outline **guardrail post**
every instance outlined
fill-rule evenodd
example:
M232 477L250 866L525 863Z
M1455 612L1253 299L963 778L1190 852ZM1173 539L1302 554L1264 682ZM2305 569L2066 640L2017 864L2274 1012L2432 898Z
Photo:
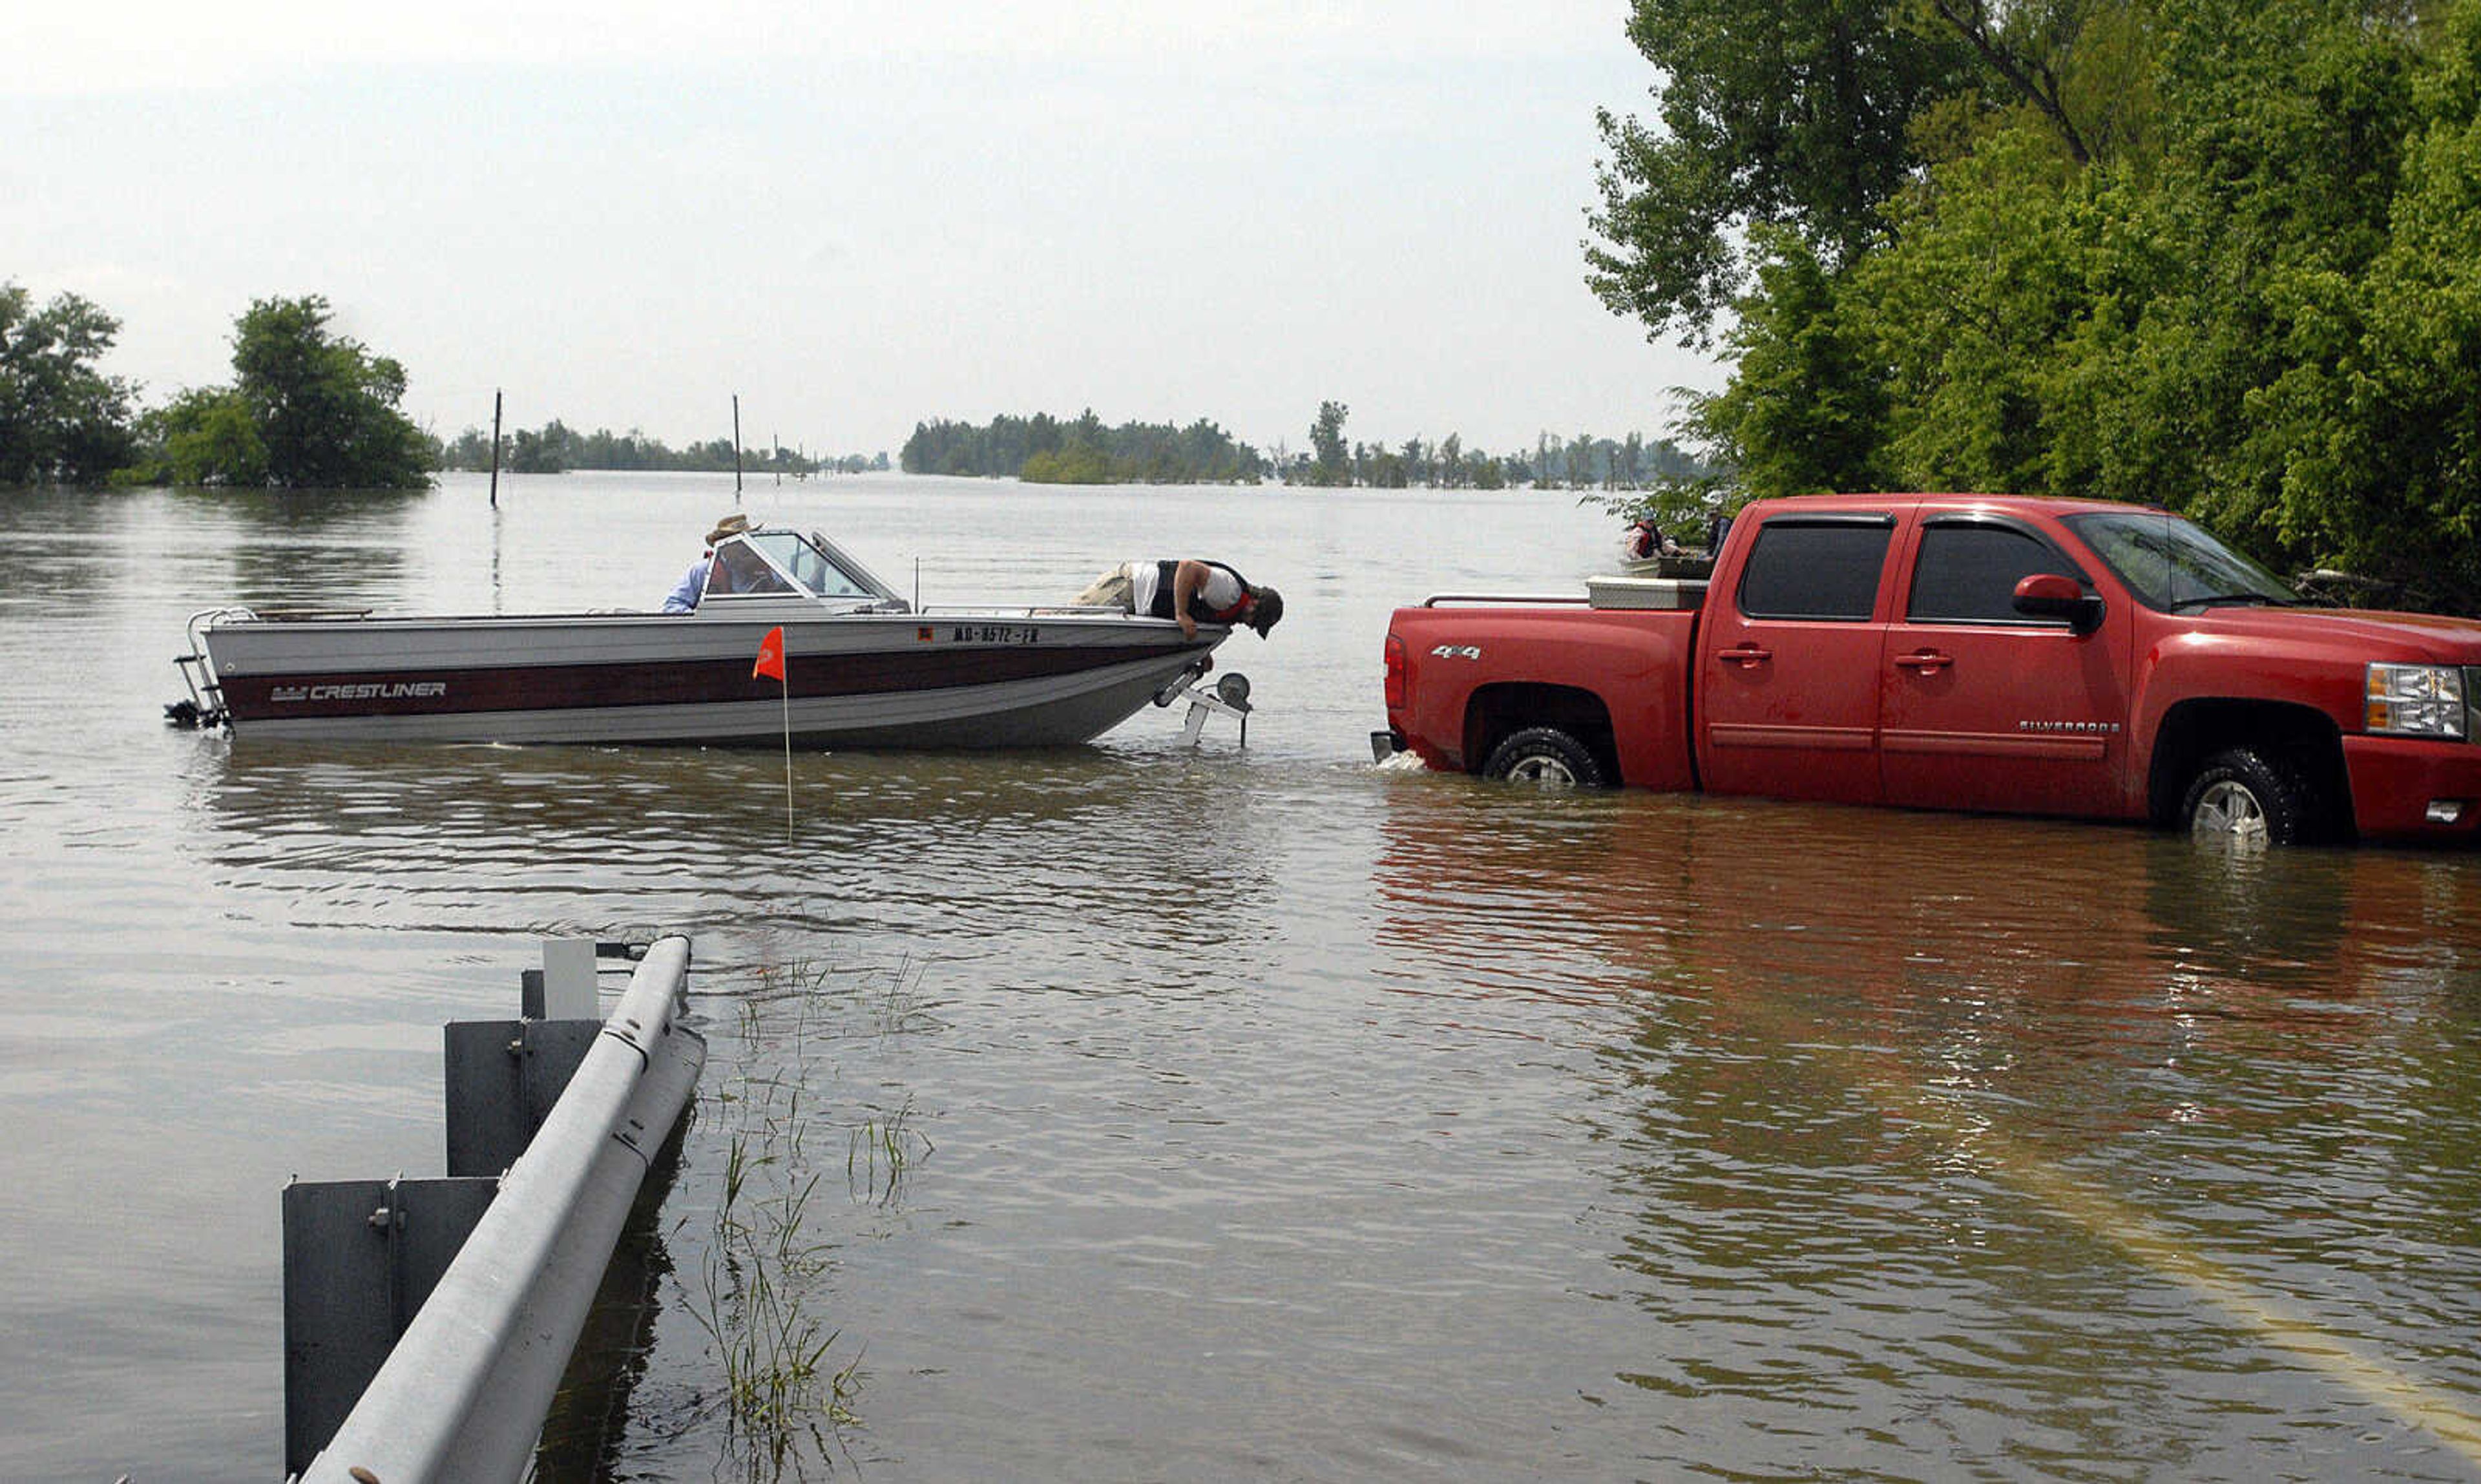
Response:
M520 1477L639 1187L686 1104L704 1061L704 1039L672 1020L686 1002L689 940L673 935L648 946L609 1021L488 1023L449 1027L450 1180L295 1184L286 1187L287 1471L310 1481L379 1478L388 1484ZM522 1131L548 1103L530 1143ZM545 978L563 974L547 951Z
M444 1028L443 1052L447 1173L452 1176L496 1176L509 1167L530 1144L604 1028L597 1020L522 1020L500 1022L457 1022Z
M283 1190L285 1384L285 1465L288 1474L301 1471L345 1419L498 1192L497 1179L399 1179L290 1184Z

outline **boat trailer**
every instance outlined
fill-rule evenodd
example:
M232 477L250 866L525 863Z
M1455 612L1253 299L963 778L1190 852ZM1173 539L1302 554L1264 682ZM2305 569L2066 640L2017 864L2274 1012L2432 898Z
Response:
M1240 745L1245 748L1248 714L1254 709L1249 699L1251 687L1247 677L1235 671L1222 675L1210 690L1198 688L1211 662L1211 658L1199 664L1155 696L1154 703L1159 707L1168 707L1185 700L1190 706L1183 726L1183 741L1193 746L1199 742L1208 715L1234 716L1239 722Z

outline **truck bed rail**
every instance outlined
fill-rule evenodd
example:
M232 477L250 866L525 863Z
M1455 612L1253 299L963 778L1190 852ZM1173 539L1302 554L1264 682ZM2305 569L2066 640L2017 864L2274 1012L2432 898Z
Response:
M1421 606L1428 608L1458 604L1496 605L1561 605L1585 606L1590 599L1584 594L1512 594L1441 593L1426 597Z

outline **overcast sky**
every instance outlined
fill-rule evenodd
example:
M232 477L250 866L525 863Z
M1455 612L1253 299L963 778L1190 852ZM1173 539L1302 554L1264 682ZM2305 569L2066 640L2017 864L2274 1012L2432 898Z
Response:
M379 8L327 0L237 0L227 5L29 0L0 13L0 274L42 301L74 291L123 322L109 371L138 379L150 405L188 386L229 381L231 325L253 298L326 295L339 328L407 368L406 412L443 437L489 423L493 389L506 389L509 426L637 429L676 445L728 433L737 392L744 441L834 453L896 451L917 420L1093 410L1109 423L1214 420L1240 439L1301 450L1321 399L1348 404L1347 437L1391 443L1460 433L1467 448L1528 449L1537 434L1668 432L1680 385L1716 385L1714 365L1607 313L1584 286L1581 247L1598 158L1595 107L1646 117L1653 73L1624 38L1625 0L1465 5L1427 0L950 0L950 4L456 0Z

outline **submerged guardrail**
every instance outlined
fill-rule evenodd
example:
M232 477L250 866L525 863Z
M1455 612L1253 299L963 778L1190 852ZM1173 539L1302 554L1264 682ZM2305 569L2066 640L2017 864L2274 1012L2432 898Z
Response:
M535 1443L639 1188L687 1103L705 1058L704 1038L674 1021L685 1002L690 941L669 935L648 946L614 1011L604 1022L543 1019L449 1028L451 1180L287 1187L288 1466L304 1484L423 1484L427 1481L517 1479L528 1473ZM461 1038L466 1063L505 1062L497 1102L521 1106L575 1056L554 1104L502 1175L459 1176L458 1165L492 1160L509 1139L473 1132L479 1119L457 1094ZM323 1430L322 1419L296 1421L297 1395L310 1390L299 1371L353 1363L325 1352L370 1348L375 1325L394 1338L375 1374L324 1442L301 1432ZM375 1317L340 1326L360 1335L296 1336L297 1312L312 1306L296 1291L351 1285ZM303 1235L303 1274L293 1260L297 1224ZM424 1297L410 1297L429 1269L438 1276ZM547 945L585 948L590 1004L593 945Z

